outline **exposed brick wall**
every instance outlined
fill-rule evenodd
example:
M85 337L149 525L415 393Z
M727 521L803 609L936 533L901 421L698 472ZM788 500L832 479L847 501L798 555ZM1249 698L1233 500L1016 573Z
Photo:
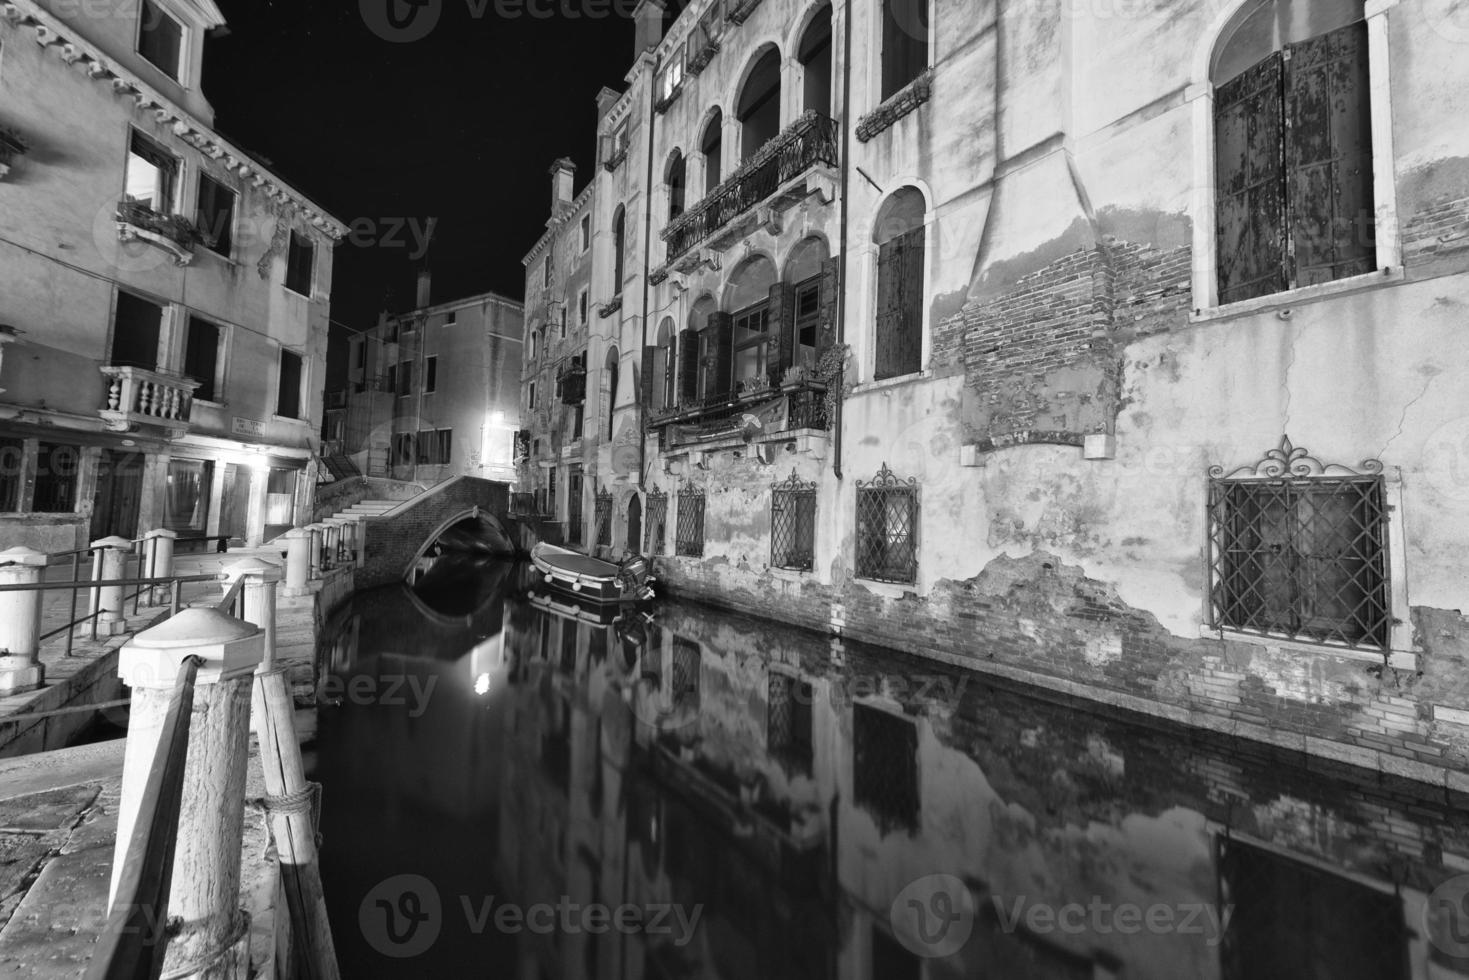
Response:
M360 590L401 580L405 574L409 563L431 534L444 522L456 514L476 506L495 515L506 515L509 510L509 484L470 477L459 477L442 484L419 497L403 513L364 520L364 565L356 572L356 585Z
M1469 774L1469 726L1434 719L1432 703L1462 707L1462 690L1469 685L1469 664L1437 636L1423 635L1422 676L1329 653L1274 650L1246 641L1174 637L1149 614L1126 605L1110 587L1044 553L1017 559L999 557L974 579L938 582L928 596L887 597L849 580L843 587L777 580L724 563L659 558L658 577L672 592L829 633L836 619L843 635L900 650L1067 687L1078 685L1090 696L1123 704L1152 706L1153 712L1278 743L1298 744L1314 754L1431 779L1413 762ZM1450 697L1441 682L1419 690L1424 678L1446 677L1464 682Z
M1469 248L1469 197L1440 202L1418 211L1403 224L1403 248L1405 265L1411 268L1427 264L1451 256L1462 260Z

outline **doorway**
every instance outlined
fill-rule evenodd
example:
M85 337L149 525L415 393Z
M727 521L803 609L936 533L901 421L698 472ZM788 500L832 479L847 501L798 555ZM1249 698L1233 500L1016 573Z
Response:
M632 554L642 554L642 532L641 527L642 507L640 498L635 491L629 501L627 512L627 531L626 550Z
M99 468L90 533L93 541L112 536L119 536L131 540L137 537L139 513L143 479L143 457L140 453L104 450L99 461Z
M249 512L253 478L253 470L249 466L233 463L225 466L222 499L222 509L219 533L229 535L233 545L236 538L242 546L249 538Z

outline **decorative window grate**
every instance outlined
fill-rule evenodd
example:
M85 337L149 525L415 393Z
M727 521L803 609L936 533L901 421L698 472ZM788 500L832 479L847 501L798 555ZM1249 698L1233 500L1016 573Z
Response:
M857 538L856 577L874 581L910 584L917 582L917 564L919 505L919 493L917 479L903 480L895 476L884 463L877 475L869 482L857 481Z
M608 490L604 488L596 493L594 516L596 531L595 543L599 546L611 546L611 530L612 496Z
M854 798L857 805L872 816L884 835L899 829L911 831L917 828L919 805L916 726L912 720L861 703L853 708Z
M816 484L799 481L793 469L790 479L773 485L771 506L772 548L772 567L809 571L814 567L814 534L816 499Z
M811 775L813 770L813 692L811 682L773 671L768 678L767 748L772 757L782 764L789 773Z
M647 494L646 523L646 538L645 553L652 555L660 555L664 553L667 517L667 494L661 489L654 489Z
M678 494L676 545L676 554L681 556L702 557L704 552L705 530L704 526L705 504L705 494L703 489L687 484Z
M1323 464L1285 439L1258 462L1226 474L1222 467L1211 468L1209 492L1211 599L1215 626L1233 630L1310 641L1380 649L1388 648L1392 622L1387 554L1388 528L1380 461L1366 460L1357 468Z
M699 707L700 691L700 671L701 649L698 643L675 635L673 643L670 677L671 685L669 694L675 704L695 708Z

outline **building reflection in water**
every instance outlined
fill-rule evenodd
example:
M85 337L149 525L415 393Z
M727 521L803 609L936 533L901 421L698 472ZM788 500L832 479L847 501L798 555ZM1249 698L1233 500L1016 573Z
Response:
M1464 800L1418 784L1118 713L912 659L705 608L664 602L654 621L605 625L598 616L549 611L514 597L527 583L503 568L478 584L433 591L384 590L358 598L331 662L336 673L380 692L399 675L433 691L418 704L348 696L323 713L317 771L326 788L324 869L338 942L349 976L489 975L534 978L1098 978L1417 978L1469 976L1469 966L1427 896L1469 867ZM441 898L443 926L432 948L412 958L386 957L364 933L361 905L377 883L401 873L426 877ZM497 905L676 906L695 919L689 937L674 929L499 929L481 913L489 895Z

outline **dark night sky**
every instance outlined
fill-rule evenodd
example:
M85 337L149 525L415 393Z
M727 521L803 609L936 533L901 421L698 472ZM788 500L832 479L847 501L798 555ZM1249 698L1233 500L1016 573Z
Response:
M591 178L595 145L595 95L603 84L621 90L633 47L632 21L624 17L504 17L495 12L517 7L478 0L417 0L442 6L437 26L421 41L391 44L369 29L355 0L220 0L230 33L208 40L203 87L216 112L216 128L344 222L371 220L377 245L344 242L335 252L332 310L335 339L346 335L341 323L359 329L372 325L385 300L395 309L411 307L414 291L413 253L419 240L403 223L439 218L430 257L435 303L488 290L520 299L524 287L522 258L543 231L549 208L549 166L556 157L569 154L578 164L578 191ZM346 347L334 342L332 379L339 379ZM540 9L598 9L595 4L545 4ZM363 0L381 5L402 0Z

